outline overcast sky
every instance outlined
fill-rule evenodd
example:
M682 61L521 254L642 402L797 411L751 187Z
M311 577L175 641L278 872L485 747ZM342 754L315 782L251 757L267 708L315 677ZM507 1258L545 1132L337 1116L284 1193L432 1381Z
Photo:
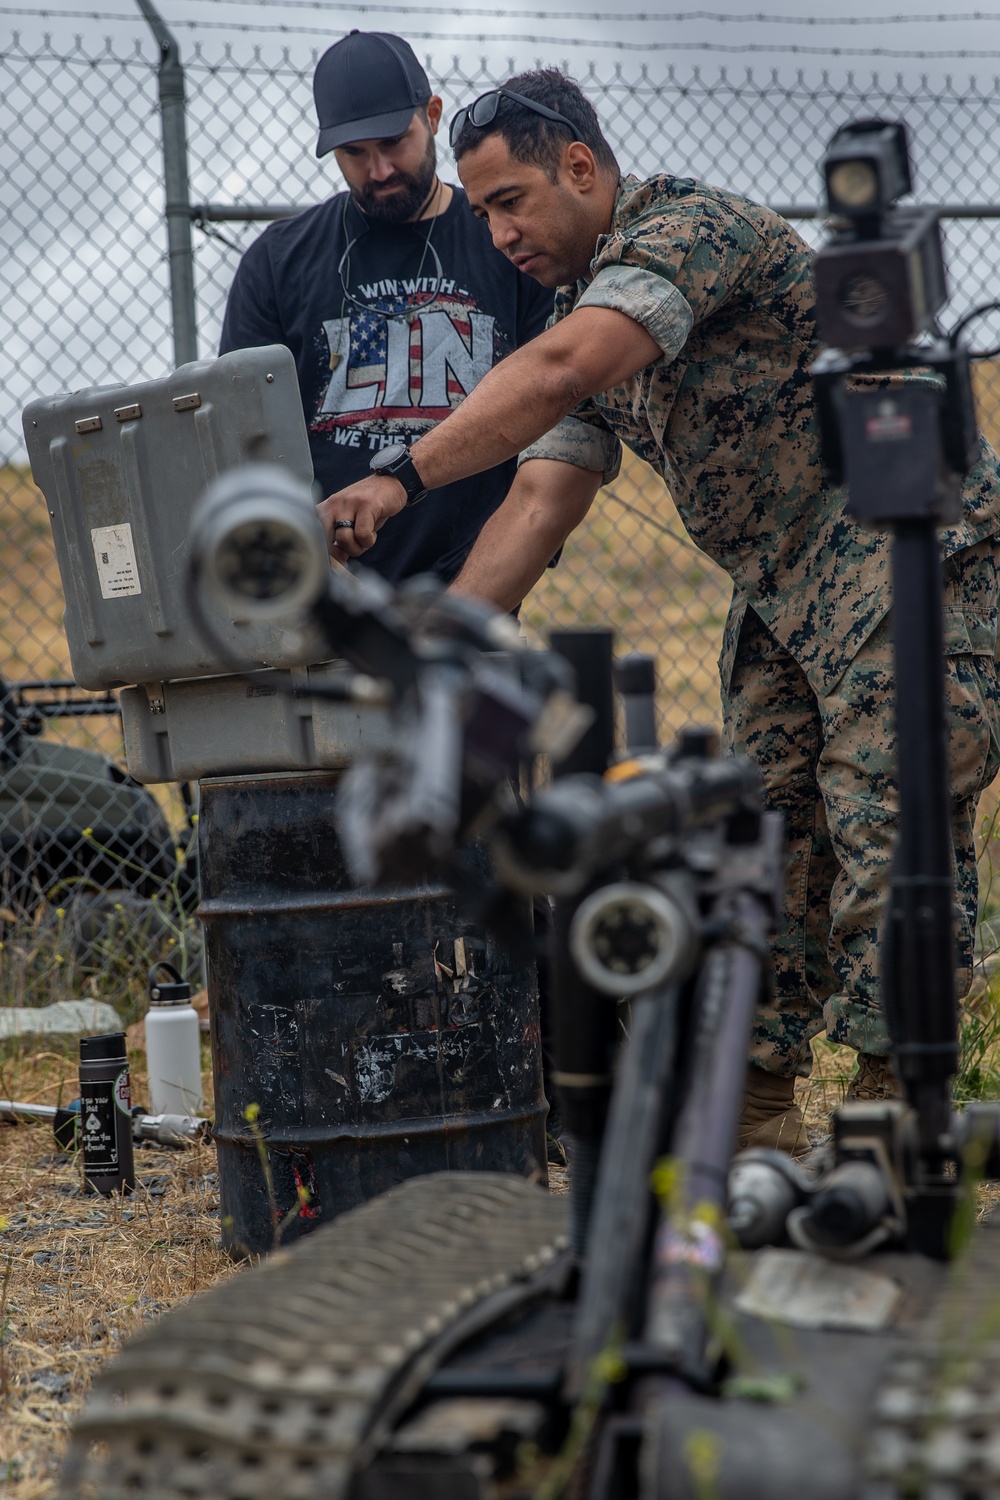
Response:
M397 30L434 53L445 43L464 55L485 55L502 63L512 50L522 59L535 48L567 59L591 52L622 58L639 51L647 60L720 57L805 66L898 68L912 75L1000 71L1000 5L993 13L940 0L765 0L683 6L624 0L612 7L582 0L545 0L538 6L445 5L327 4L313 0L162 0L160 11L189 46L194 37L209 42L254 31L271 47L284 43L300 54L324 45L352 27ZM0 4L0 27L18 31L26 43L37 43L46 32L56 40L75 34L111 36L118 44L145 35L145 26L128 0L105 4L58 0L49 6Z
M322 4L317 0L159 0L188 66L192 201L309 204L340 185L331 159L316 163L309 81L313 56L353 27L396 31L410 39L452 108L517 68L546 62L602 84L590 88L626 169L689 171L771 202L816 202L819 155L832 127L869 103L865 82L877 72L883 88L875 103L909 118L917 135L921 196L938 201L995 201L1000 151L1000 6L979 18L938 0L754 0L751 5L706 1L698 10L622 0L599 16L593 0L554 0L508 7ZM19 409L33 395L158 375L170 364L160 148L151 34L131 0L54 0L47 6L0 2L0 455L20 454ZM212 353L225 296L240 251L260 229L226 225L230 246L195 231L201 351ZM948 228L959 299L980 298L999 261L992 224ZM818 102L793 86L800 72L810 88L828 80ZM698 69L707 83L687 96L678 89ZM948 109L926 105L928 95L946 92ZM976 98L963 97L970 75L980 80ZM146 63L118 64L137 49ZM455 179L445 148L442 175ZM732 85L754 75L742 94Z

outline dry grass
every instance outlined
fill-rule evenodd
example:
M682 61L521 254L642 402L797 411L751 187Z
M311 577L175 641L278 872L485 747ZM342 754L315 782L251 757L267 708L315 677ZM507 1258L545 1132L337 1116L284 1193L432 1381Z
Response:
M136 1148L137 1191L128 1198L108 1200L83 1193L78 1162L54 1150L47 1126L0 1126L0 1495L6 1500L37 1500L52 1495L64 1442L95 1371L146 1321L234 1272L233 1264L218 1249L215 1150L204 1146L182 1151ZM8 1051L0 1060L0 1096L53 1104L77 1094L75 1053ZM144 1054L131 1054L134 1095L145 1099Z
M540 644L550 628L611 628L616 632L616 652L646 651L656 658L661 733L668 738L689 722L714 723L721 717L716 662L732 590L728 577L687 540L666 486L648 465L628 454L618 480L601 491L588 517L568 541L558 566L548 571L527 597L521 617L531 642Z
M0 466L0 673L6 681L45 680L72 677L68 646L62 625L64 602L45 501L25 468ZM62 743L100 751L121 760L123 744L117 716L97 716L84 719L60 719L47 724L46 737ZM175 826L178 822L176 799L170 790L153 789Z
M144 1147L137 1150L138 1191L122 1201L83 1195L79 1163L53 1150L47 1126L0 1126L0 1498L12 1500L42 1500L53 1495L63 1447L94 1373L143 1323L235 1272L232 1263L218 1250L215 1156L210 1146L175 1153ZM54 1103L76 1094L75 1058L72 1052L9 1050L0 1057L0 1096ZM827 1130L831 1112L842 1101L853 1065L853 1053L816 1039L814 1075L798 1087L808 1124L815 1133ZM145 1098L144 1054L131 1052L134 1094ZM565 1193L567 1171L550 1167L550 1188ZM992 1207L998 1191L991 1184L981 1189L981 1208ZM210 1100L211 1076L207 1071L203 1081Z
M148 971L154 963L169 961L197 986L202 960L202 930L196 918L184 911L169 888L152 904L129 908L119 900L94 920L93 927L81 929L68 909L41 900L30 917L3 927L0 942L0 1006L37 1007L81 997L106 1002L115 1007L125 1026L143 1016L148 999Z
M83 1194L78 1162L54 1151L46 1126L0 1126L0 1496L29 1500L51 1495L65 1437L96 1368L145 1321L233 1272L232 1263L217 1249L216 1160L211 1146L175 1153L147 1147L137 1149L138 1190L123 1202ZM0 646L0 671L10 679L69 676L70 665L62 624L63 603L44 501L24 472L9 468L0 471L3 517ZM82 982L62 949L57 930L26 925L6 934L0 958L0 1004L38 1003L84 992L120 1000L128 989L128 1020L144 987L141 962L132 962L134 984L107 974ZM25 1046L0 1052L0 1096L51 1103L77 1095L75 1051L32 1052ZM62 741L121 757L121 739L116 719L60 720L49 732ZM132 1053L133 1095L145 1099L144 1054ZM177 820L169 795L162 800Z
M10 678L65 676L68 671L68 653L62 631L62 594L44 499L34 485L27 471L10 466L0 471L0 492L3 502L3 570L0 579L0 648L3 654L2 669Z
M822 1036L814 1039L812 1044L813 1064L810 1078L797 1080L796 1099L802 1109L807 1128L814 1139L830 1130L830 1116L844 1101L848 1085L855 1066L855 1054L852 1049L827 1042L826 1038Z

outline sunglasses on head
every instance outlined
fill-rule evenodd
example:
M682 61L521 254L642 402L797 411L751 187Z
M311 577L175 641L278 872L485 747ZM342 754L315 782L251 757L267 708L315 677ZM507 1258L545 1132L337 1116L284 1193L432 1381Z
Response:
M566 126L572 131L575 137L579 135L578 128L567 117L531 99L505 88L500 87L482 94L470 105L459 109L451 120L449 132L449 143L452 148L466 122L477 128L483 128L492 123L496 116L502 99L508 99L544 118Z

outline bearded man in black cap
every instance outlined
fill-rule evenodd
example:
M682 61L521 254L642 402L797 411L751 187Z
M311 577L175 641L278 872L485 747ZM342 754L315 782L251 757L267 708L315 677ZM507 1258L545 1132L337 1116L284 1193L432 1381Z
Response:
M392 34L353 32L326 51L315 69L314 93L320 129L316 155L333 152L349 189L296 217L272 224L246 252L231 288L219 352L274 343L287 345L296 361L316 479L328 495L368 475L373 457L390 473L406 446L440 422L502 357L540 332L552 308L553 294L517 270L493 245L488 227L472 215L464 190L443 183L437 175L435 137L443 110L409 44ZM392 582L430 571L449 582L515 478L515 459L476 477L440 488L419 507L409 507L386 523L372 564Z

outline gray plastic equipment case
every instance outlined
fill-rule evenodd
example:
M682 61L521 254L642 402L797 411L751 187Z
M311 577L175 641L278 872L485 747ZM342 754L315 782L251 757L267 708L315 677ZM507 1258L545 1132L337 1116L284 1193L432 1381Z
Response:
M234 660L282 668L323 657L323 647L297 631L232 619L210 607L205 611L223 649L215 649L197 630L185 597L189 517L208 484L224 471L256 460L281 464L303 479L312 479L311 459L293 358L283 346L267 346L185 365L164 378L130 386L95 389L32 402L22 418L34 478L46 498L66 600L65 625L74 677L86 689L103 689L137 683L157 685L176 678L200 678L232 672Z
M139 686L123 689L120 698L126 759L131 775L143 784L217 776L343 768L360 755L372 755L390 747L390 722L385 708L312 698L310 688L328 686L349 670L345 662L332 662L291 671L261 671L254 674L164 683L161 709L151 713L148 692Z

